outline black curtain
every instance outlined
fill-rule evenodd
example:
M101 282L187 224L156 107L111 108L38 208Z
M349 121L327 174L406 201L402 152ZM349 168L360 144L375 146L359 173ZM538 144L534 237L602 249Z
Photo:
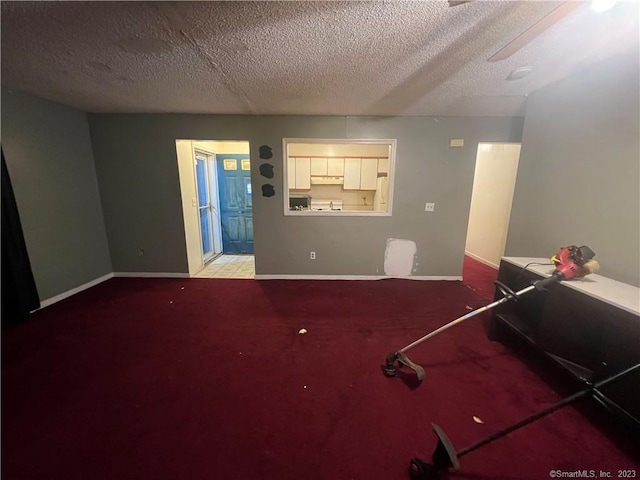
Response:
M1 193L1 231L2 253L1 302L2 326L17 322L26 318L30 312L40 307L40 303L27 251L15 198L5 161L4 154L2 150Z

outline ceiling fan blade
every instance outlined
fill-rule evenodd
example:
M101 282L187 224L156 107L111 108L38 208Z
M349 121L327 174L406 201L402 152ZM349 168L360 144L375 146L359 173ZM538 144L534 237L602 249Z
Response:
M467 3L468 3L472 0L449 0L448 2L450 7L453 7Z
M584 4L585 2L577 0L565 1L517 37L488 59L489 62L496 62L508 58L522 48L536 37Z

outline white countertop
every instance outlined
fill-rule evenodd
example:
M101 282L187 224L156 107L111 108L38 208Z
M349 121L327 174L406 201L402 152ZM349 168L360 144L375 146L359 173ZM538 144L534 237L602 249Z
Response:
M597 274L592 274L584 277L561 282L562 284L581 292L634 314L640 316L640 288L610 279ZM501 259L519 267L524 267L531 263L551 263L550 258L528 257L504 257ZM548 278L554 272L554 265L531 265L526 269Z

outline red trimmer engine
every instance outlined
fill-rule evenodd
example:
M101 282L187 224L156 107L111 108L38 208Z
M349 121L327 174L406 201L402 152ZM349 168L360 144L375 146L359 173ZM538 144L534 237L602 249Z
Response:
M551 259L555 266L555 270L551 277L535 282L536 288L541 289L546 285L559 281L582 277L598 271L599 265L597 261L593 259L595 255L594 251L588 246L573 246L562 247L560 251L555 255Z

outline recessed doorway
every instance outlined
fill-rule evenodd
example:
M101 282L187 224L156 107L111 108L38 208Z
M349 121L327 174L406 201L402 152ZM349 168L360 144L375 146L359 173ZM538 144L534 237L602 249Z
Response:
M235 256L249 256L253 267L253 218L250 151L249 141L176 140L176 148L180 179L189 272L189 276L195 276L212 263L221 262L220 257ZM231 267L227 266L223 271L229 271Z
M478 147L465 249L465 255L492 267L497 269L505 250L508 229L521 146L519 143L480 143Z

